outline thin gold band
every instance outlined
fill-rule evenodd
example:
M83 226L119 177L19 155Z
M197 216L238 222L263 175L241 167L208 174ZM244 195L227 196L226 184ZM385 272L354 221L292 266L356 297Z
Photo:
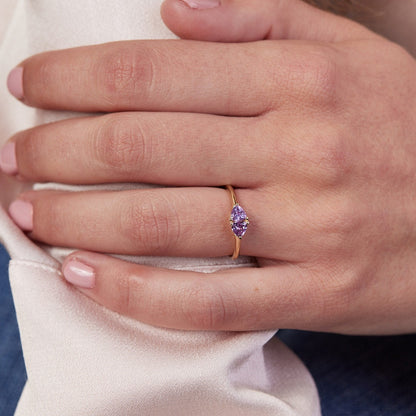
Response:
M226 187L229 191L231 195L232 201L232 206L236 205L237 204L238 204L235 192L232 186L230 185L226 185Z

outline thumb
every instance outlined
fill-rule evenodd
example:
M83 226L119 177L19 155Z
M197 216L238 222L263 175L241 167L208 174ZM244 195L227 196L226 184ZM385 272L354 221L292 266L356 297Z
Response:
M244 42L268 39L291 39L334 42L352 39L367 38L375 35L363 26L350 20L319 9L308 4L301 0L165 0L161 9L162 18L167 26L180 37L186 39L229 42Z

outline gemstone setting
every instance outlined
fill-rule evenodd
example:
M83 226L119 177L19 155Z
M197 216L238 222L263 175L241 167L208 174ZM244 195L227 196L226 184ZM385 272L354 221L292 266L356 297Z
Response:
M249 221L245 211L239 204L235 204L231 212L230 221L231 228L236 237L242 238L246 232L248 227Z

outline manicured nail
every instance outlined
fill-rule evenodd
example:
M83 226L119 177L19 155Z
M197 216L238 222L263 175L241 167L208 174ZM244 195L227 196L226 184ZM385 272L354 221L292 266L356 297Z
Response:
M15 67L9 74L7 81L7 85L10 93L15 97L20 100L24 98L23 85L23 67Z
M9 142L0 150L0 168L4 173L12 175L17 173L18 171L16 157L16 153L15 149L16 147L15 142Z
M181 0L183 1L190 7L196 9L208 9L217 7L221 4L220 0Z
M95 275L94 271L91 267L86 265L75 259L70 259L64 266L62 271L65 278L68 282L78 287L83 288L87 288L92 289L95 285Z
M9 213L11 217L18 226L23 230L28 231L32 231L33 227L33 207L31 203L26 201L20 200L18 199L11 203L9 207Z

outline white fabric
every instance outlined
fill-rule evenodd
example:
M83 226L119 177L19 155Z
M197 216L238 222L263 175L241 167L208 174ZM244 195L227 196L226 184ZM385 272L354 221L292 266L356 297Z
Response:
M10 277L21 335L28 376L28 381L16 412L17 416L191 415L249 415L320 416L319 401L314 383L306 369L292 353L273 336L275 331L242 333L186 332L154 328L116 314L91 301L65 282L59 272L59 262L69 251L60 248L46 249L33 244L8 218L5 209L23 186L0 175L0 238L11 254ZM4 35L0 45L0 123L2 144L12 133L36 124L65 117L69 114L42 111L28 108L9 96L4 85L9 69L27 56L41 51L116 40L148 38L168 38L173 36L164 26L159 17L160 0L74 0L70 1L44 0L1 1L0 8L0 25L9 16L13 16L0 31ZM236 264L228 258L204 259L134 258L130 260L169 267L209 272L224 267L256 266L251 259L243 258Z

